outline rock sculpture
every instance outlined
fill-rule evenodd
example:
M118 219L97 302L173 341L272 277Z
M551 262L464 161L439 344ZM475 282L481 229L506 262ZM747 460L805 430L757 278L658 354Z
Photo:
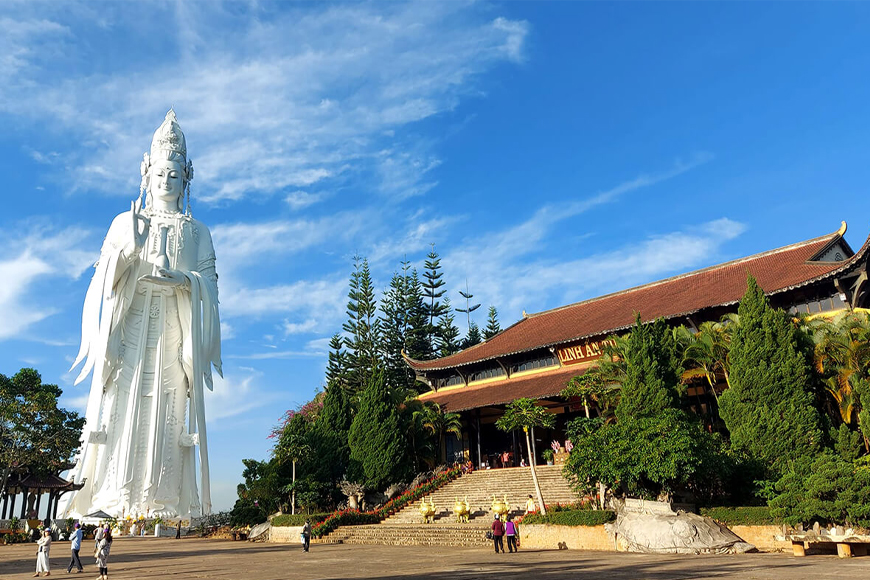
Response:
M165 518L198 516L210 512L209 468L203 391L212 388L212 366L221 374L219 311L215 255L208 227L191 216L189 185L194 173L185 138L172 109L154 135L151 146L142 163L140 197L131 204L131 210L116 217L108 231L83 305L81 346L73 368L85 361L76 383L83 381L93 370L82 445L72 477L85 486L72 497L64 512L71 516L81 516L100 510L117 518L125 514L148 514ZM200 469L198 491L196 473L197 462Z
M614 523L605 525L606 531L614 538L617 551L670 554L733 553L742 553L755 550L754 546L745 542L732 532L709 518L686 512L673 510L671 504L661 502L627 499L617 507L617 518Z

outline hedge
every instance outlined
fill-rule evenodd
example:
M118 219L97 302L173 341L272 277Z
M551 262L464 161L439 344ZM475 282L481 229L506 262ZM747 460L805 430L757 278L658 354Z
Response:
M610 510L597 510L583 509L581 510L554 511L543 515L536 513L529 514L522 518L521 522L523 525L530 524L547 524L569 526L598 526L615 520L616 516L615 512Z
M742 506L738 507L722 506L723 507L700 508L700 514L713 519L720 523L728 526L735 525L779 525L783 523L781 519L775 518L771 513L769 506Z
M310 520L312 526L321 523L331 515L326 513L322 513L320 514L312 514L308 515L304 514L285 514L276 516L272 518L271 523L272 527L281 527L302 526L306 520Z
M461 475L461 467L455 467L441 473L394 498L375 510L364 512L349 509L334 512L330 514L321 522L312 528L312 534L316 537L322 537L329 534L341 525L357 525L377 523L416 500L436 490Z

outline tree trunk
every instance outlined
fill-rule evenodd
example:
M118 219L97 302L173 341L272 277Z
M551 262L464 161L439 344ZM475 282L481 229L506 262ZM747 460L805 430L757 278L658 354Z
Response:
M600 507L603 511L605 508L605 503L606 487L603 483L599 481L598 483L599 493L599 501Z
M295 497L296 493L295 486L295 471L296 463L295 459L292 463L292 476L293 488L291 494L291 515L295 515Z
M527 449L529 450L530 464L530 468L536 493L540 508L540 512L542 515L546 515L546 510L539 482L537 477L535 459L533 451L533 443L530 437L528 429L524 429L527 442Z
M583 402L585 411L585 415L588 420L590 417L590 410L588 402L588 398L584 397Z

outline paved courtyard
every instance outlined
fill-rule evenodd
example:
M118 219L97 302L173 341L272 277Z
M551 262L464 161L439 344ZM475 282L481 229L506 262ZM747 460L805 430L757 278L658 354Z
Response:
M703 578L783 580L813 579L866 580L870 575L870 556L841 560L831 554L798 558L785 554L754 554L735 556L662 556L574 551L522 551L516 554L495 554L485 549L330 545L314 545L306 555L299 546L197 539L121 538L114 543L109 561L109 574L112 579L166 578L181 579L255 579L259 580L374 579L398 578L413 580L449 578L463 580L503 577L556 580L566 579L577 580L699 579ZM0 580L30 578L35 570L35 545L0 546ZM52 575L65 577L69 554L68 542L55 542L51 552ZM91 580L98 575L88 554L83 560L87 571L74 577ZM86 549L93 544L85 541Z

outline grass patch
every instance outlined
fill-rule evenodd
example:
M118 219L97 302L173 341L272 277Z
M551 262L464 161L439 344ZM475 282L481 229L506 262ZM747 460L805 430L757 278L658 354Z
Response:
M553 511L545 515L534 513L523 517L521 524L548 524L568 526L596 526L613 521L616 517L615 512L610 510L597 510L584 509L578 510Z
M728 526L735 525L779 525L783 523L781 519L777 519L771 513L769 506L741 506L735 507L723 506L721 507L701 508L700 514L713 519L720 523Z

